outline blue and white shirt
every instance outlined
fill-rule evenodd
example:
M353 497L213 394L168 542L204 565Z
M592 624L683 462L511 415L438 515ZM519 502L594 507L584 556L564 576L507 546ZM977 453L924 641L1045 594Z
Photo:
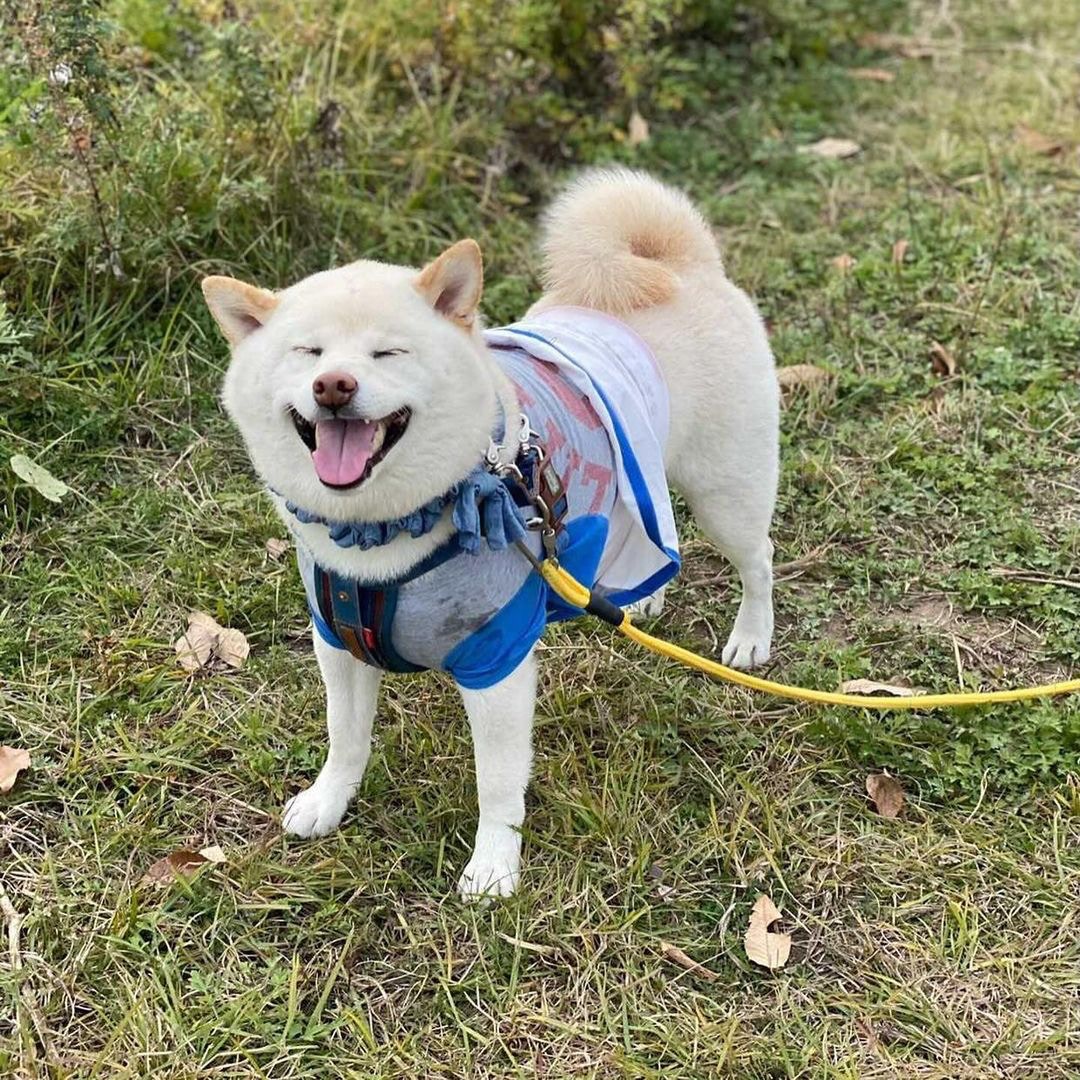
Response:
M678 543L663 463L663 448L668 435L669 405L666 385L652 352L630 328L611 316L584 309L559 306L507 327L488 330L485 336L492 355L516 388L520 407L542 439L566 490L569 507L558 559L574 577L620 606L648 596L675 575L679 567ZM496 684L512 672L540 639L546 624L582 614L562 602L516 549L494 551L484 545L476 555L462 553L393 588L392 649L413 669L436 668L449 671L460 685L478 690ZM321 615L313 556L298 545L298 560L316 627L329 644L346 648ZM529 534L536 555L541 554L538 536Z

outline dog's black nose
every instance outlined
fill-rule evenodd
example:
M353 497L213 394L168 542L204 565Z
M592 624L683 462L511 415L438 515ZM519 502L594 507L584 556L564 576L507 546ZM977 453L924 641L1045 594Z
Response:
M356 392L358 384L355 378L347 373L341 372L330 372L319 376L313 381L312 388L315 401L320 405L328 408L335 409L345 405L350 401Z

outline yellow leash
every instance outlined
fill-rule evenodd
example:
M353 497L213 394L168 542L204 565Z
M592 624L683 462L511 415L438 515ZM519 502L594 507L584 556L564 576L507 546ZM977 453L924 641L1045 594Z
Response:
M1080 679L1020 689L979 692L932 694L903 697L855 695L796 687L753 676L700 656L686 649L657 638L636 627L626 612L600 597L593 597L590 591L550 558L538 562L524 544L520 546L534 566L557 595L570 605L585 610L609 623L634 642L654 652L712 676L747 688L799 701L885 710L903 710L969 706L1029 700L1080 691Z

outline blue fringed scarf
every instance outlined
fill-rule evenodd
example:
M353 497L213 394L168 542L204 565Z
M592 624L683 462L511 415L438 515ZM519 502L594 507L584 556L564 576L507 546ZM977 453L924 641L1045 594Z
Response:
M391 521L379 522L334 522L298 507L288 500L285 507L303 524L317 523L328 525L330 538L341 548L359 547L362 551L385 545L404 532L416 539L430 532L441 518L446 506L453 504L452 516L459 548L468 554L478 554L484 539L492 550L502 550L526 536L524 512L515 502L506 483L479 464L462 480L452 486L447 492L407 515Z

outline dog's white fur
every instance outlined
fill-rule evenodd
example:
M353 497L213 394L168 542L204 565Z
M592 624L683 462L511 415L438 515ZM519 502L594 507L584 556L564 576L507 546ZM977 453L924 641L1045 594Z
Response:
M477 310L483 280L479 249L469 240L456 243L422 271L365 260L312 276L277 294L225 278L206 278L203 293L234 351L222 397L240 429L256 469L273 492L284 522L324 567L368 579L397 574L421 560L450 534L449 519L420 540L402 535L385 547L368 551L337 548L322 525L302 525L284 509L284 499L334 520L385 520L407 513L446 490L480 461L500 407L516 415L514 391L484 347ZM619 316L649 344L665 372L671 398L671 433L665 456L670 482L683 493L702 529L738 569L744 591L735 624L722 655L725 663L746 668L768 660L773 623L770 526L777 483L778 392L767 335L751 300L727 279L711 230L687 198L644 173L616 169L590 172L569 186L547 213L543 233L545 293L531 312L558 305L590 307ZM510 894L517 886L536 687L536 661L531 654L511 675L489 690L461 690L474 741L480 817L473 855L458 881L462 895ZM337 827L366 767L380 674L314 635L315 651L326 686L329 753L316 782L285 805L284 828L301 837L324 835ZM407 404L413 415L405 434L358 488L340 492L323 486L287 412L291 406L311 421L318 416L311 381L330 370L348 372L360 385L354 403L360 416L382 417ZM391 349L405 352L376 360L371 353ZM318 358L296 347L321 347Z

